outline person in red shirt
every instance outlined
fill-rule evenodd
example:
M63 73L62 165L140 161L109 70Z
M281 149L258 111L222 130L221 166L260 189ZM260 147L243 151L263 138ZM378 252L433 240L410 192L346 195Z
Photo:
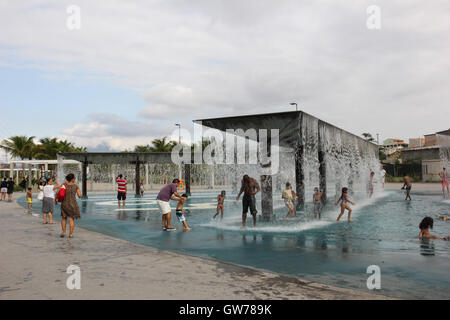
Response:
M117 193L118 205L119 209L121 208L121 204L120 202L122 199L122 206L125 207L125 203L127 190L127 183L126 179L123 178L122 174L118 174L120 175L116 178L117 187L118 195Z

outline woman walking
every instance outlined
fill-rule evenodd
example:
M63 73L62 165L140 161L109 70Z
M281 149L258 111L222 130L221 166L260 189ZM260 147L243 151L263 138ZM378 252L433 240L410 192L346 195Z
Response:
M59 182L56 178L56 185L53 185L53 181L52 177L47 179L47 183L43 188L43 193L44 195L42 207L43 217L43 223L46 224L54 224L53 220L52 219L52 215L54 211L55 193L55 192L59 187ZM49 222L47 222L47 221L47 216L48 214Z
M76 196L81 199L81 193L79 187L75 183L75 176L72 172L66 176L67 183L61 188L66 188L66 193L64 198L61 204L61 214L62 218L61 222L62 230L60 237L65 237L66 231L67 219L69 219L69 238L73 238L74 223L74 219L80 218L80 211L76 200Z

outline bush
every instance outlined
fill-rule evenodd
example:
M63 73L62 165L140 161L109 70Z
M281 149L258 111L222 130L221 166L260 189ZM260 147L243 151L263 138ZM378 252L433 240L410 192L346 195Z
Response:
M386 176L386 182L398 182L403 183L403 177L398 177ZM410 176L410 181L413 182L421 182L421 178L419 177L414 176Z

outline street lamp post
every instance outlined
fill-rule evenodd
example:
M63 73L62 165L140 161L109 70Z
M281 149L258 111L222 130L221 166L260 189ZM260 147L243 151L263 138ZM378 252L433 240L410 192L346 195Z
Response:
M177 126L179 129L179 141L178 141L180 145L181 143L181 125L177 123L174 125Z
M289 104L291 105L295 105L296 107L296 111L298 111L298 107L297 103L293 102Z
M181 125L178 123L176 123L175 126L177 126L179 130L179 145L181 145ZM182 175L181 164L179 164L178 177L181 181Z

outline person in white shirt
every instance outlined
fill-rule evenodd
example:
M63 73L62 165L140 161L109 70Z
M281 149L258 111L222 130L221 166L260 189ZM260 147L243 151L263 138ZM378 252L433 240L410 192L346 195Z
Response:
M46 224L54 224L54 223L52 219L52 214L54 210L55 194L55 189L56 191L59 187L59 182L56 178L56 185L53 184L53 180L52 178L48 178L47 180L47 184L43 187L43 193L44 195L42 207L43 217L43 223ZM47 222L47 215L48 213L49 222Z
M386 171L383 167L382 165L380 169L381 177L381 181L383 189L384 187L385 181Z

